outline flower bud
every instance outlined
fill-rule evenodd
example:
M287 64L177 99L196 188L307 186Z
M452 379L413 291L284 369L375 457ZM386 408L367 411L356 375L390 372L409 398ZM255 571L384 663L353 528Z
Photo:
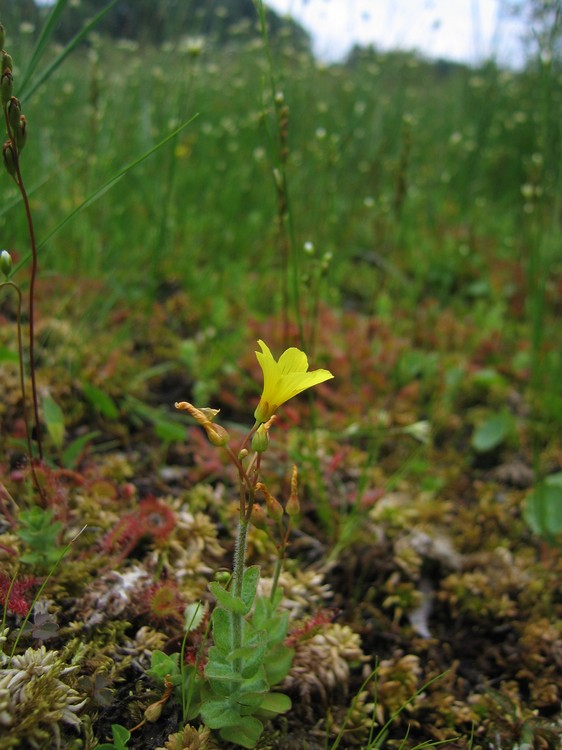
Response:
M7 250L2 250L0 254L0 269L6 278L9 278L12 268L12 258L10 254Z
M263 422L254 434L252 438L252 448L255 452L262 453L266 451L269 446L269 434Z
M13 77L11 69L7 68L2 74L0 79L1 99L3 105L9 102L13 92Z
M160 700L150 705L145 709L144 713L144 717L148 722L153 723L157 721L160 717L162 712L163 706L163 702Z
M212 420L219 412L219 410L207 408L199 409L188 402L176 402L174 406L178 409L185 410L205 429L210 442L217 447L223 447L229 442L230 436L225 428L212 422Z
M202 425L205 430L209 441L214 445L218 447L223 447L227 445L230 439L230 435L226 429L220 425L213 424L213 423L209 421Z
M250 519L251 523L257 528L261 530L267 530L267 517L265 512L262 506L255 504L253 504L252 511Z
M16 179L17 169L17 156L14 148L10 140L7 140L3 147L3 158L5 167L9 175Z
M7 109L8 119L10 126L12 135L14 134L19 126L21 114L21 105L20 101L16 97L12 96L9 101L7 105Z
M2 49L1 72L4 73L8 69L13 70L13 60L11 56Z
M2 24L0 22L0 49L3 49L5 40L5 30Z
M24 147L26 142L27 136L27 124L26 117L22 114L16 130L14 135L15 135L16 144L19 154Z
M267 508L267 515L275 521L280 521L282 518L284 513L283 508L277 499L273 497L263 483L257 483L256 490L260 489L264 496Z
M293 465L291 481L291 493L285 507L285 512L291 517L297 515L300 511L300 503L298 497L298 473L296 465Z

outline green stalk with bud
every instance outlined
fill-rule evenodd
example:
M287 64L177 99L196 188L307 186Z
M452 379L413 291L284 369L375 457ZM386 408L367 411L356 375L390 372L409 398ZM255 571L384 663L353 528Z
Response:
M261 352L255 353L264 375L262 396L254 413L255 422L238 451L233 450L227 430L214 421L219 411L207 408L198 408L187 402L176 403L176 408L186 411L206 432L211 444L225 449L237 469L239 478L239 517L232 572L227 587L218 581L211 582L208 586L217 603L212 615L213 644L209 649L203 677L194 669L188 673L190 694L197 697L195 706L191 706L188 718L200 715L207 727L218 732L222 739L247 748L255 748L264 728L264 721L287 711L291 706L290 697L273 689L287 676L295 653L285 642L288 629L288 613L279 610L282 594L278 583L294 517L300 513L297 469L293 466L290 495L284 507L270 492L260 478L262 454L269 448L269 432L276 418L275 413L283 403L304 390L334 377L328 370L308 371L308 361L305 353L295 348L286 349L277 362L263 341L259 341ZM278 553L270 596L258 595L260 572L258 565L246 566L247 540L251 523L275 538ZM172 666L172 678L179 685L182 678L178 666ZM163 654L156 658L168 669L170 663Z
M25 145L27 136L27 120L22 112L20 100L13 95L14 78L13 73L14 65L12 56L4 50L4 27L0 24L1 69L0 80L0 93L7 138L4 143L2 152L5 169L17 186L21 195L25 211L32 256L31 273L28 298L29 332L28 337L30 379L36 442L39 459L43 458L41 427L39 417L39 407L36 377L35 354L35 289L38 270L37 247L33 220L30 205L22 174L20 162L21 153ZM22 384L22 395L28 447L30 461L33 463L31 434L25 401L25 392L23 358L23 349L21 339L21 293L12 281L8 283L17 290L19 298L18 330L19 342L20 372ZM11 273L11 256L8 262L9 253L2 251L2 272L8 280Z

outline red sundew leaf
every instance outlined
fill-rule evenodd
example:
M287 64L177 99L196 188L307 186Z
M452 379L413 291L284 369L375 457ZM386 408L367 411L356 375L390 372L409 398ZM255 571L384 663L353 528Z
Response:
M7 575L0 573L0 605L7 606L8 611L18 615L25 616L29 613L31 604L25 595L37 582L36 578L28 576L15 581L10 592L8 601L6 605L6 598L10 589L11 580Z

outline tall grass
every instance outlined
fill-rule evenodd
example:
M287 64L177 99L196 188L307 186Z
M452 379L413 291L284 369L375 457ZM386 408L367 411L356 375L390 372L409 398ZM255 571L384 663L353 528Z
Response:
M291 192L294 241L298 249L311 242L320 254L331 254L328 280L320 294L327 303L376 313L380 294L392 308L416 304L429 296L466 314L467 308L482 316L503 297L501 262L524 268L537 225L546 254L544 286L548 287L559 271L557 234L559 230L560 130L556 117L562 95L561 72L553 65L546 81L543 68L531 62L521 74L501 69L491 61L475 70L449 63L431 64L407 53L357 52L348 64L325 66L280 39L272 45L272 63L290 109L289 152L286 170ZM175 138L173 153L158 152L122 179L118 201L107 195L82 212L42 248L43 269L74 276L103 279L117 298L137 299L155 294L163 280L174 279L192 294L194 303L212 298L242 299L246 308L257 315L275 312L283 303L279 278L283 271L276 238L276 206L263 110L263 90L272 73L258 31L254 38L234 34L226 46L185 40L153 48L94 37L25 103L29 122L41 126L28 140L26 168L39 242L111 175L149 149L183 119L199 111L199 120ZM10 211L11 235L24 237L23 219ZM528 185L541 194L540 205L531 217L529 210ZM214 324L226 324L223 307L216 305ZM304 254L299 275L310 278L311 267ZM13 187L4 191L4 207L17 198ZM0 227L7 223L7 211L0 216ZM542 320L549 319L548 298Z

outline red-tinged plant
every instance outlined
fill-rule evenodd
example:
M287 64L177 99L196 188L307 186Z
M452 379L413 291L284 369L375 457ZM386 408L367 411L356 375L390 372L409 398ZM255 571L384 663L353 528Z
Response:
M32 576L26 576L15 580L12 586L12 579L3 573L0 573L0 606L4 607L9 611L16 615L25 616L29 613L31 603L26 595L28 591L38 583L38 579Z
M285 641L285 645L292 647L299 642L305 641L311 638L319 632L325 626L331 623L334 619L336 613L332 610L326 609L320 609L313 615L289 633Z
M147 589L144 593L144 600L141 606L143 611L156 626L160 626L167 623L174 622L181 624L183 623L183 612L185 608L185 604L182 600L176 583L170 580L166 580L155 584Z
M172 510L164 503L154 498L148 498L140 502L138 509L122 517L114 528L105 537L102 543L104 550L117 556L120 560L125 558L132 552L142 539L149 539L156 543L161 543L167 539L174 528L176 523L176 517Z

